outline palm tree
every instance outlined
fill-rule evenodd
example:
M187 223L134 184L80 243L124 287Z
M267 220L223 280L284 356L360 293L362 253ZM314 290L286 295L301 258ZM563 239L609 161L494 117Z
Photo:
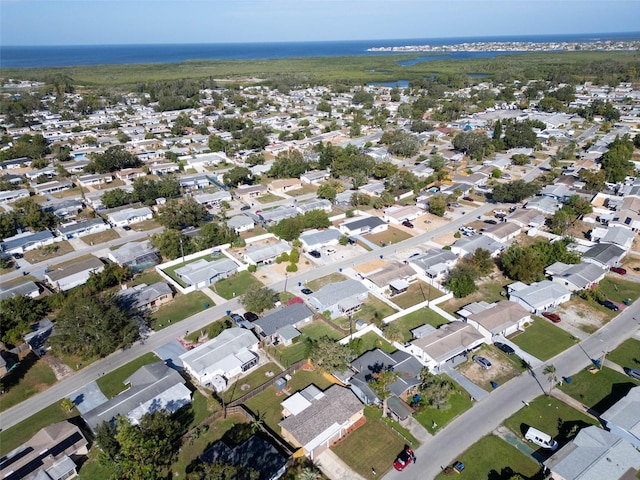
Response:
M543 371L543 374L545 374L550 385L549 390L548 394L547 392L547 396L551 395L552 390L557 382L556 367L552 364L548 365L546 365Z
M297 476L297 480L319 480L322 478L322 474L319 471L312 467L304 467Z
M254 434L263 429L265 418L265 414L258 411L251 423L251 432Z

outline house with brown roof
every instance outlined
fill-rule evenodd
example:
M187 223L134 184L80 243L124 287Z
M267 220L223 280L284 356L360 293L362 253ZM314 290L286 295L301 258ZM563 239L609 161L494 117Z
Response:
M494 225L490 225L482 229L482 234L498 242L505 243L513 239L522 232L522 228L514 223L508 222L501 222Z
M289 191L298 189L302 188L302 181L298 178L293 179L281 179L273 180L267 187L268 191L276 194L280 194L285 193Z
M350 389L337 385L333 385L323 392L312 384L281 402L283 408L282 415L284 419L279 423L282 437L292 445L303 448L306 455L312 460L338 440L347 434L364 415L364 406Z
M531 322L531 313L518 303L504 300L490 304L483 301L470 304L457 312L468 323L475 327L484 337L488 341L492 341L494 337L501 335L505 337L513 334L524 329L524 325Z
M48 426L40 430L29 440L16 449L0 459L0 478L5 480L40 479L53 480L62 480L77 477L76 462L88 453L88 443L81 430L75 425L66 420Z

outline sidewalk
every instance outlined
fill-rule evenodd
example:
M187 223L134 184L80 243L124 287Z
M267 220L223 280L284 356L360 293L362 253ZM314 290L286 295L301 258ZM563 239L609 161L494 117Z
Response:
M588 407L583 404L577 400L557 388L554 388L551 393L551 396L567 404L598 421L599 421L598 417L593 414Z
M200 291L206 295L213 301L215 305L221 305L229 301L225 299L214 292L209 288L205 288L201 290Z

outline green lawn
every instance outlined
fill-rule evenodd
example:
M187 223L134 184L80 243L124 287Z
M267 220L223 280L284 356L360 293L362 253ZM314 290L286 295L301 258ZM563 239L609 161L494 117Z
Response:
M226 403L229 403L268 381L270 377L266 375L267 372L271 372L276 375L282 371L275 363L267 363L257 368L246 376L234 381L224 393L223 398Z
M228 300L243 294L252 287L261 287L264 285L247 271L242 271L228 278L219 281L210 287L217 294Z
M322 337L327 336L333 339L338 340L342 338L342 334L327 324L321 321L316 321L301 329L301 335L296 339L296 343L288 347L279 346L269 348L269 353L277 359L283 366L287 367L296 362L307 357L309 349L309 344L308 340L315 340Z
M640 295L640 283L625 280L618 276L609 275L600 281L598 285L599 289L606 295L607 299L620 303L624 302L625 299L630 299L634 302Z
M287 398L286 394L277 394L274 386L272 385L259 394L248 400L245 404L254 414L264 415L265 424L269 426L273 431L278 432L281 430L278 424L281 420L281 413L282 411L281 402ZM324 390L330 386L331 382L318 371L299 370L293 375L287 386L290 395L299 391L311 384L315 384L319 389Z
M582 403L599 414L603 413L619 400L625 396L632 387L640 385L639 382L623 374L606 367L606 360L605 367L595 374L591 373L586 369L571 377L571 383L564 382L559 388L563 391Z
M165 280L154 269L150 269L152 270L147 270L136 275L131 282L127 282L128 286L132 286L139 285L143 283L149 285Z
M624 342L606 356L605 362L608 360L613 362L624 368L640 368L640 341L633 338L630 338Z
M7 391L2 396L2 401L0 404L0 411L3 411L16 405L28 398L44 390L57 381L54 372L43 360L39 360L37 356L33 353L29 353L14 369L11 373L3 378L3 383Z
M472 403L467 392L463 390L455 381L444 375L449 380L455 385L454 393L450 396L449 406L445 408L438 408L429 406L423 407L425 408L412 416L420 423L432 434L434 434L467 410L472 407Z
M361 319L368 323L381 324L382 319L396 312L397 311L371 294L364 303L359 311L355 312L352 319L354 322ZM341 317L333 321L339 326L345 330L349 330L349 317Z
M405 342L411 340L412 338L411 330L425 324L429 324L436 328L444 324L449 323L448 320L438 314L432 310L425 307L393 321L392 323L398 326Z
M255 198L254 200L258 201L261 204L267 204L278 201L282 200L285 198L271 193L266 193L268 194L265 194Z
M597 421L557 399L543 395L530 402L528 406L522 408L512 416L505 420L504 424L516 434L519 438L523 438L527 428L531 426L548 434L563 446L578 432L574 428L584 428L590 425L598 425ZM535 445L531 444L532 448L536 449Z
M156 331L166 327L171 323L175 323L202 311L205 310L205 305L214 306L214 302L206 295L198 290L185 295L177 294L171 302L160 307L157 311L152 314L152 323L151 328Z
M570 334L554 325L550 321L534 316L534 322L527 326L524 332L515 335L509 339L528 353L543 361L547 360L551 358L570 347L576 342L576 339Z
M440 307L445 311L453 315L464 306L477 301L485 301L490 303L506 299L499 294L503 291L506 284L511 283L505 277L497 281L489 281L478 284L478 291L463 298L453 298L441 304Z
M379 413L365 408L366 422L343 439L333 449L334 453L338 456L354 470L365 478L370 479L377 477L373 475L372 468L376 471L377 475L381 477L391 468L396 457L403 449L406 442L404 438L400 436L388 427L380 418ZM409 469L417 467L412 465Z
M128 387L123 382L142 366L161 361L155 354L150 352L139 357L135 360L126 364L119 368L105 375L99 377L96 382L103 394L108 398L112 398L123 391Z
M355 354L360 355L363 353L376 348L379 348L388 353L395 352L396 348L386 340L379 336L373 332L369 332L361 337L353 339L350 343L350 345Z
M396 244L412 237L413 236L409 233L399 229L392 226L390 226L386 231L374 234L365 235L365 238L371 242L377 245L387 245Z
M121 238L115 229L111 229L101 232L81 237L81 239L85 244L90 245L95 245L109 241Z
M345 276L339 273L332 273L332 274L316 279L305 284L305 286L309 288L314 291L318 290L324 286L331 283L337 283L348 279Z
M409 285L408 289L405 293L392 297L390 300L402 309L405 309L418 304L427 300L431 301L444 295L444 293L428 284L419 280Z
M63 420L77 417L77 412L75 409L71 412L66 412L57 402L35 413L30 417L11 427L4 429L0 432L0 455L4 455L16 448L28 440L42 428Z
M532 459L498 437L490 435L483 438L457 458L465 465L465 469L459 474L454 474L456 479L466 480L509 479L515 474L519 474L526 479L531 479L539 472L540 466ZM437 475L436 480L445 480L451 477L445 473Z
M24 259L30 263L35 263L42 262L46 260L50 260L75 251L69 242L65 240L61 242L57 242L54 244L25 252Z

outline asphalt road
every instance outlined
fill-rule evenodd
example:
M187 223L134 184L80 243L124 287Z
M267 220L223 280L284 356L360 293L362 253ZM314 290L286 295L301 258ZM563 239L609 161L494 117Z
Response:
M143 344L137 343L125 351L118 351L107 357L88 366L55 384L47 390L24 401L0 414L0 426L4 429L9 428L44 408L66 397L103 374L110 372L146 353L150 352L182 335L187 331L195 331L224 316L227 310L235 311L240 308L239 300L235 299L215 306L150 335ZM474 220L480 215L497 208L504 208L504 205L487 203L472 211L452 220L444 226L408 239L402 242L377 249L364 253L355 258L334 261L330 264L287 278L288 290L296 290L298 281L302 284L348 267L378 258L382 255L391 254L398 250L414 247L448 232L455 231L461 226ZM286 282L281 281L269 286L277 291L283 291ZM94 246L86 250L82 250L81 254L88 253ZM118 241L128 241L122 238ZM106 248L103 243L100 248Z
M558 379L574 375L592 363L591 359L601 358L604 351L609 352L636 332L640 326L636 318L640 312L640 302L636 302L593 335L534 369L533 374L525 373L494 390L483 400L456 419L416 450L417 462L402 472L398 472L393 469L383 478L387 480L420 480L433 479L440 473L442 468L456 461L458 456L482 438L489 434L507 418L524 406L524 401L529 402L549 390L549 384L543 372L545 365L554 364Z

